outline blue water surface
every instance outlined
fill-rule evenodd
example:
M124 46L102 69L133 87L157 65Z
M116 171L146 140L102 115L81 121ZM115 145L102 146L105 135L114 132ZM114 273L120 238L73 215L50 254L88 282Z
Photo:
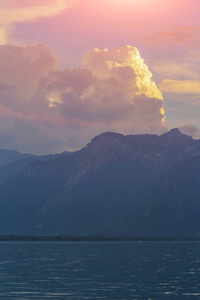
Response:
M135 299L200 299L200 242L61 242L0 242L0 299L75 299L79 300L86 299L130 300Z

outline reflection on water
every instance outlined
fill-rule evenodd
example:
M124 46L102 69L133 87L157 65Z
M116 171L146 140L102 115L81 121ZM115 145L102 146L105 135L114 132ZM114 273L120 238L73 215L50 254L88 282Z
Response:
M87 242L72 243L68 242L59 243L41 242L0 242L0 299L75 299L79 300L86 299L118 299L122 300L139 299L200 299L200 242L194 242Z

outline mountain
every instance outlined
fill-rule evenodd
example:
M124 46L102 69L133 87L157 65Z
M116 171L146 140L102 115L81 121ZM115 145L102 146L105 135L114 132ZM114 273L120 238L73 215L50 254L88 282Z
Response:
M138 219L135 225L136 230L140 235L153 236L200 236L200 155L192 158L175 163L158 181L158 182L149 189L137 210Z
M125 136L121 134L108 132L95 137L87 146L73 155L63 154L25 162L20 171L14 173L1 183L0 190L0 234L33 234L44 235L51 234L74 235L119 235L123 236L140 235L150 235L154 233L163 235L173 231L155 231L155 228L160 227L160 221L156 207L160 205L160 195L155 196L161 181L177 162L182 162L186 159L200 155L200 140L194 140L190 137L181 133L178 129L174 129L160 136L154 135L131 135ZM149 207L152 207L151 214L147 218ZM177 235L182 233L177 229ZM167 203L163 200L164 208Z
M78 153L78 151L72 152L64 151L66 152L64 152L60 154L53 154L41 156L32 155L30 154L26 154L24 155L18 152L18 159L15 160L10 162L9 163L4 160L4 164L0 166L0 184L4 182L8 178L18 174L28 167L32 162L37 161L47 161L55 158L64 156L68 156L72 157ZM10 150L6 150L6 151L15 153L15 151ZM13 158L14 160L14 155ZM3 157L2 160L3 162Z
M29 154L25 154L19 153L19 152L14 150L0 149L0 167L4 165L15 161L19 161L24 159L29 158L33 155Z

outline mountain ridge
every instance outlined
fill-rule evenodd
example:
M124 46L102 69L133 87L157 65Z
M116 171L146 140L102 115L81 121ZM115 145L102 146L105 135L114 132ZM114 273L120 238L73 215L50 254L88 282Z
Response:
M2 181L0 187L0 234L24 234L47 235L51 234L74 235L105 235L130 236L139 234L149 235L155 231L155 226L159 227L159 222L155 225L152 218L145 218L145 209L147 201L154 206L154 193L150 198L146 196L165 174L170 171L170 167L175 166L178 161L183 161L200 155L200 140L194 140L190 137L181 133L178 129L174 129L160 136L154 135L131 135L125 136L121 134L109 132L101 134L93 139L83 148L72 155L57 155L35 159L21 167L20 171ZM158 195L157 208L161 204Z

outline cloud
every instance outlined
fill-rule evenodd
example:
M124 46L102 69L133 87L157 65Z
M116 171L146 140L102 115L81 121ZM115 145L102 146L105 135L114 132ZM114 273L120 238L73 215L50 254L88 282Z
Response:
M180 131L185 134L191 136L195 139L200 139L200 130L197 126L190 124L189 124L179 127Z
M160 75L159 76L159 77L168 78L175 80L196 80L200 79L199 68L196 61L194 65L192 62L187 62L187 58L181 58L182 61L180 62L179 63L178 58L175 62L174 60L162 61L156 62L152 67L153 72Z
M192 94L197 95L195 94L200 94L200 81L192 80L178 80L164 79L159 85L160 90L165 93L184 94Z
M15 0L11 1L4 1L4 2L0 4L0 20L1 24L9 24L15 22L23 22L32 21L38 18L42 17L46 17L50 16L55 15L68 8L74 2L71 0L48 0L38 1L32 0L26 1Z
M31 98L36 92L42 79L43 78L58 68L58 61L55 56L51 49L44 44L39 44L35 47L36 46L32 46L22 47L7 44L0 46L0 102L8 105L12 105L12 107L18 106L23 107L32 100ZM4 86L4 89L1 87Z
M102 50L96 49L92 51L87 51L83 59L83 64L77 69L71 70L67 68L63 70L58 66L58 60L50 48L42 43L36 46L21 47L10 45L0 45L0 134L1 148L16 148L21 151L43 153L48 153L83 147L92 137L104 131L117 131L125 134L138 133L160 133L166 130L164 119L163 99L160 91L151 79L152 75L137 49L130 46L120 47L110 51L106 49Z
M155 61L151 68L154 74L154 76L159 76L159 78L163 79L184 80L195 80L200 81L200 51L197 49L189 49L186 51L184 51L184 55L181 55L175 59L173 58L165 60L159 60Z
M95 75L102 79L115 78L119 82L126 84L132 89L136 86L137 90L137 94L144 94L150 97L156 97L163 100L161 93L154 82L151 79L152 75L144 61L140 56L140 54L137 48L130 46L126 46L124 47L120 47L110 51L107 49L102 50L96 49L92 51L87 51L83 59L83 65L88 69Z
M7 36L9 31L13 29L13 25L18 22L22 23L27 22L33 21L39 18L48 17L59 14L61 12L74 4L76 0L45 0L41 1L35 0L12 0L8 1L2 0L0 4L0 43L4 45L7 41Z
M145 43L151 44L155 44L160 46L164 46L164 47L171 44L176 44L188 47L193 47L195 48L200 46L199 42L200 31L200 27L185 26L179 27L174 27L170 30L157 32L142 39Z
M155 83L151 79L152 75L136 48L129 46L124 47L120 47L110 51L106 49L102 50L96 49L92 51L87 51L83 59L83 64L81 68L72 71L68 70L60 71L47 87L50 93L56 94L55 104L58 103L57 110L61 114L66 116L77 115L86 122L93 122L93 126L101 124L101 128L112 128L116 130L129 131L158 131L163 129L164 113L162 95ZM53 103L53 96L50 98Z

